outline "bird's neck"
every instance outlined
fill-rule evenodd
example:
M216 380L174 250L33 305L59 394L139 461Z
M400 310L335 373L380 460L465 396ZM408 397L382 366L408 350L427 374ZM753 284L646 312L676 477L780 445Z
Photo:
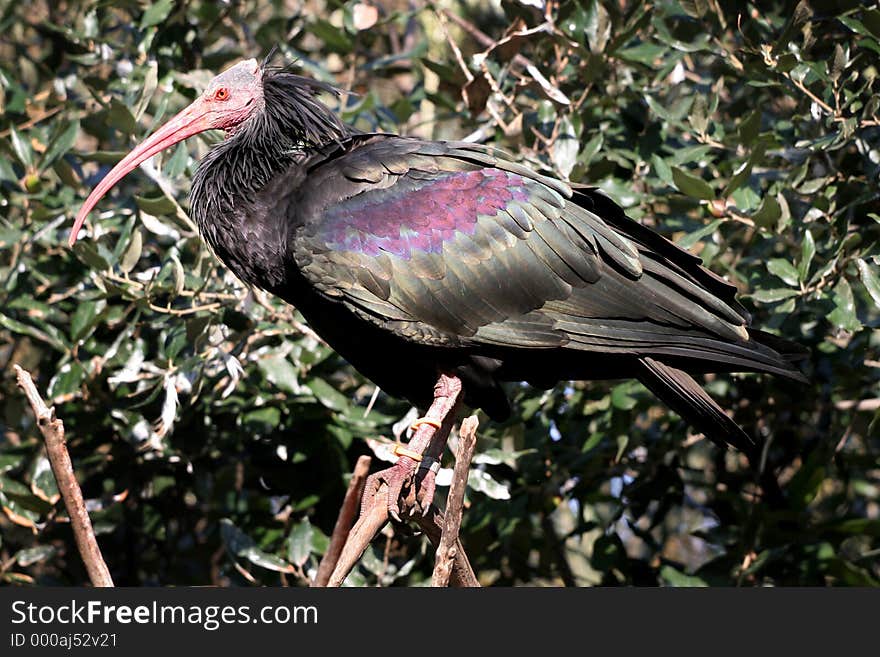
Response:
M257 195L271 179L289 168L295 160L295 154L284 153L273 147L264 150L259 142L243 139L240 132L214 147L201 162L193 180L191 192L191 212L203 238L221 260L239 278L248 283L265 285L265 281L276 281L283 277L282 258L269 259L268 246L276 251L284 245L285 239L280 222L264 210L262 214L255 212Z
M339 140L338 127L342 125L331 111L309 96L306 100L312 110L318 106L327 114L328 135L305 135L296 99L291 99L273 80L267 80L264 86L264 107L223 142L214 147L202 161L194 178L191 193L191 211L203 237L223 262L242 280L265 287L280 284L284 279L288 229L288 215L259 201L260 193L270 182L285 174L289 176L291 187L301 178L295 174L295 164L304 160L321 144L319 140L325 138L329 141Z

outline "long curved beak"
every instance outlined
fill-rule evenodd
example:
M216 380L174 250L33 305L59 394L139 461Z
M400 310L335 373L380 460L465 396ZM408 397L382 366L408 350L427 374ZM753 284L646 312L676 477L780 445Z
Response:
M79 211L68 240L68 245L72 247L87 216L98 202L115 184L147 159L191 136L212 128L209 119L209 114L203 100L200 98L169 120L148 138L129 153L109 172L93 190Z

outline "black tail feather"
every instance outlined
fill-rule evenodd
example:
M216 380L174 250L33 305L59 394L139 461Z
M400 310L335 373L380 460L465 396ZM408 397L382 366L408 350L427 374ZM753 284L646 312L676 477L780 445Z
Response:
M715 443L723 447L730 445L745 453L761 487L764 499L771 508L780 509L786 506L784 495L773 473L762 465L761 446L734 421L722 409L688 373L646 357L638 359L642 368L638 378L648 389L695 428Z
M639 359L642 369L638 378L648 389L695 428L712 441L722 446L730 445L749 454L755 453L758 445L743 429L726 414L723 410L688 373L647 357L643 357Z

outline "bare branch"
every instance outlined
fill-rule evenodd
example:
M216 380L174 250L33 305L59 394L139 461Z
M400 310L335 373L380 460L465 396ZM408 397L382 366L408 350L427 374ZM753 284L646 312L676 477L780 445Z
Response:
M388 521L393 512L401 518L412 519L420 525L435 546L440 544L443 531L443 516L432 503L434 488L434 469L419 467L416 460L425 457L437 462L444 449L455 418L461 395L461 381L456 377L441 374L434 391L434 401L419 424L406 450L412 456L402 455L395 466L369 476L365 485L360 517L350 532L327 584L331 587L340 586L353 568L375 536ZM455 586L479 586L477 582L457 535L461 509L447 553L452 561L451 580ZM469 427L472 422L476 431L475 419L467 421ZM445 580L451 581L448 572Z
M460 539L456 539L455 549L450 579L450 585L454 587L480 587ZM414 519L435 548L439 546L445 521L443 512L433 505L425 516L418 516Z
M388 508L386 501L387 485L373 495L374 502L364 509L350 533L327 585L331 587L339 587L353 568L377 533L382 529L389 519Z
M468 475L476 443L477 418L474 414L462 421L459 432L460 439L451 488L447 500L444 525L439 545L436 552L436 560L432 578L432 587L448 587L453 563L459 544L459 534Z
M15 365L18 386L22 389L32 408L39 428L43 436L50 464L70 519L76 543L92 584L97 587L113 587L113 582L98 545L79 485L75 476L65 440L63 422L55 416L54 408L47 407L36 388L29 373L19 366Z
M371 457L363 455L358 458L341 508L335 525L328 548L319 565L314 584L315 587L326 587L332 573L339 559L353 525L359 508L371 462Z

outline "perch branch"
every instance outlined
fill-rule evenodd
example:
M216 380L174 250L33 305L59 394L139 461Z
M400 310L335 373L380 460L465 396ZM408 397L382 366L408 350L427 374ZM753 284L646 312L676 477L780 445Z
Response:
M319 565L314 583L314 587L326 587L332 573L339 559L355 520L359 508L371 462L371 457L363 455L358 458L335 525L328 548Z
M379 503L370 503L367 508L362 510L361 514L350 533L328 582L328 587L339 587L351 571L377 533L382 529L389 519L387 504L384 500L386 496L377 494L373 497L379 499ZM378 492L387 492L387 486Z
M360 517L351 531L327 585L331 587L340 586L377 533L387 522L390 516L417 517L430 511L434 488L434 472L419 467L419 463L413 458L403 455L393 467L370 476L366 482ZM441 375L435 387L434 399L423 420L416 429L407 450L415 455L438 459L444 449L453 424L461 396L461 382L457 377Z
M60 492L69 516L76 543L92 584L96 587L113 587L113 582L98 545L79 485L76 479L66 445L63 422L55 416L54 407L48 408L40 395L29 373L19 366L15 365L18 386L22 389L32 408L39 428L43 436L50 464Z
M473 415L462 421L459 432L460 440L452 482L446 505L445 519L439 545L436 552L436 559L432 579L432 587L447 587L449 584L453 561L458 551L459 541L459 534L468 475L476 443L477 417Z
M480 587L460 539L456 539L450 581L450 585L454 587ZM431 542L436 549L440 543L445 522L444 514L432 504L427 515L415 517L415 521Z

